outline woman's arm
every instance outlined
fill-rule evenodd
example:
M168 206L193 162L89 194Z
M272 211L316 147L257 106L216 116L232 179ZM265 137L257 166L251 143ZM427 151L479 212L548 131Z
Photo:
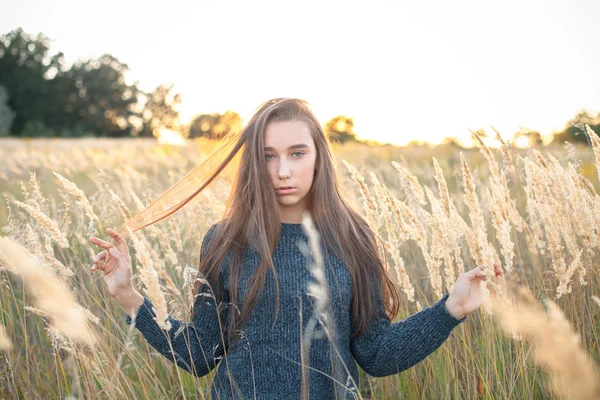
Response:
M195 297L194 308L195 312L194 319L191 323L186 323L167 316L172 328L167 332L161 329L155 320L156 315L151 302L147 297L143 297L143 301L137 312L135 325L150 345L163 355L183 369L197 376L203 376L209 373L219 362L223 356L227 341L224 332L227 317L228 293L225 291L218 307L214 292L207 285L203 285ZM207 244L214 233L216 225L213 225L205 235L202 246L201 257L205 254ZM126 318L127 325L131 324L132 320L129 314Z
M196 298L195 307L195 317L191 324L185 323L168 316L172 328L167 332L162 330L154 319L156 315L152 309L153 305L148 298L144 296L144 301L138 311L135 322L135 326L142 334L148 343L161 354L187 371L197 376L203 376L209 373L218 363L223 356L224 352L225 334L221 335L222 328L224 329L226 309L220 310L221 322L219 319L215 300L211 292L202 291ZM131 324L132 318L127 315L126 323Z
M447 339L454 328L466 319L466 317L458 320L448 312L445 303L449 295L445 294L440 300L430 307L426 308L402 321L391 323L380 301L378 301L380 320L373 319L365 333L351 340L351 350L355 359L362 369L370 375L380 377L396 374L415 365L432 353Z

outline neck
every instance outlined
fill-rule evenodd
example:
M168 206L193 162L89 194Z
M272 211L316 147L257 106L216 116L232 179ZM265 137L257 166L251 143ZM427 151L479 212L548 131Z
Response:
M303 214L306 210L304 207L300 208L292 208L280 207L280 222L284 223L293 224L297 224L302 223Z

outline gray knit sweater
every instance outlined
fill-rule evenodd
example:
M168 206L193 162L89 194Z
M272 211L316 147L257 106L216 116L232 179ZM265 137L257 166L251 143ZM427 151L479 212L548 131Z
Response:
M309 243L301 224L282 223L280 237L273 257L280 288L280 309L274 324L276 290L273 275L268 273L264 292L257 305L241 328L240 340L235 348L222 345L214 297L198 296L195 304L196 315L192 323L184 323L169 316L172 327L169 333L161 330L153 318L152 303L146 297L136 316L136 325L150 345L180 367L198 376L206 375L218 365L211 389L212 399L297 399L302 392L301 344L314 313L314 299L307 295L307 285L314 281L308 268L312 260L299 250L298 241ZM352 287L351 276L339 259L322 247L331 302L329 310L333 320L334 346L324 333L323 327L318 322L309 349L309 368L305 368L310 399L351 399L359 384L357 364L369 375L380 377L396 374L415 365L432 353L447 339L454 328L466 319L457 320L445 308L446 294L432 306L396 323L391 323L378 300L381 320L374 319L363 335L351 339L351 321L350 306ZM249 287L250 278L261 258L254 251L248 250L244 254L244 265L240 278L239 310ZM228 290L229 284L227 273L222 273L224 288ZM214 225L205 236L203 249L214 231ZM226 317L221 310L221 325ZM130 324L131 320L127 315L125 323Z

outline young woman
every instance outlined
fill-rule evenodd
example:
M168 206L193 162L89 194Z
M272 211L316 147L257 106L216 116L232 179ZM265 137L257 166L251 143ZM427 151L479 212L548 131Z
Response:
M211 389L212 398L292 399L305 395L318 399L351 398L357 393L359 365L367 374L380 377L398 373L420 362L440 346L449 336L451 331L483 303L479 283L486 278L480 266L459 276L451 294L446 294L432 306L396 323L390 323L399 310L399 293L385 271L374 234L364 219L347 204L339 189L329 141L321 126L305 102L297 99L284 98L268 101L261 106L244 129L233 139L233 149L207 179L198 179L197 172L189 174L118 231L106 229L117 245L92 237L89 241L105 249L93 259L92 271L102 271L109 292L127 313L126 323L135 315L135 325L154 348L182 368L198 376L204 376L219 364ZM241 156L224 218L207 231L201 249L198 279L194 289L196 295L189 324L169 317L171 328L166 332L157 325L151 301L133 288L129 252L124 237L127 232L139 229L172 214L211 182L239 152ZM309 349L303 348L308 323L314 315L314 299L307 294L307 286L312 280L309 265L312 261L297 243L309 241L301 222L304 212L308 212L319 235L329 293L329 326L321 326L336 334L311 337ZM494 264L496 279L502 279L500 267ZM172 204L176 193L181 199L177 205Z

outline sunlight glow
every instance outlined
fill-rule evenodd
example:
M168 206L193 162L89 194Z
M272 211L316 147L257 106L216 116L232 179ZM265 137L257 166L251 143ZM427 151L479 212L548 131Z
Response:
M158 129L157 142L160 144L166 144L178 146L185 146L185 139L178 133L168 129Z

